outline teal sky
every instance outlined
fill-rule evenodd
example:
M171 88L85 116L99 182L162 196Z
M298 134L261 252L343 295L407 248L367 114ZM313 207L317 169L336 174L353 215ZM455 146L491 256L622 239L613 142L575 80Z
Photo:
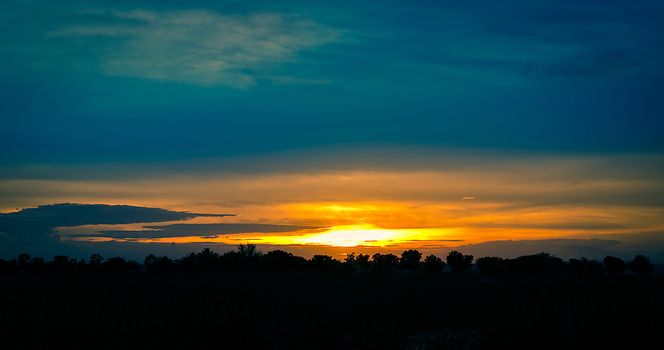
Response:
M4 97L0 109L0 159L6 164L182 159L240 155L338 145L404 144L466 148L587 152L662 152L662 102L664 7L659 1L610 1L506 2L499 4L478 1L338 2L241 1L136 2L118 1L4 1L1 6L0 91Z

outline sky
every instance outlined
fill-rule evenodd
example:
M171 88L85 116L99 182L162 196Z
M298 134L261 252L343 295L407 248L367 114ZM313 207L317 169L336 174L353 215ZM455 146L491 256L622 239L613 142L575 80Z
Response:
M93 252L140 257L153 252L178 256L205 245L224 252L239 243L256 242L262 250L283 249L307 256L323 252L338 257L351 251L401 251L410 247L442 255L455 248L481 256L510 256L547 251L564 257L647 254L664 262L664 67L664 4L660 1L381 1L84 1L50 1L6 0L0 7L0 259L25 252L47 256L63 253L86 256Z

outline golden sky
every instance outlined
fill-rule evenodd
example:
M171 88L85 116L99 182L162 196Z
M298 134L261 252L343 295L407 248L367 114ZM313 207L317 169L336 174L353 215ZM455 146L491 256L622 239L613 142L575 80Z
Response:
M195 176L180 170L139 177L120 175L113 178L93 177L74 179L7 179L0 181L0 191L4 194L0 204L6 212L18 207L60 202L126 204L205 213L230 213L238 216L198 219L223 223L251 223L314 226L321 229L276 234L248 233L227 235L189 236L144 240L152 242L218 242L232 244L247 242L266 244L339 246L412 247L471 244L486 241L600 236L660 232L664 231L663 186L658 168L651 165L659 158L640 155L626 155L621 157L581 156L564 158L552 156L538 157L448 158L420 155L422 161L400 166L398 160L390 161L391 167L381 167L375 162L363 167L356 162L348 166L328 167L310 166L280 167L273 171L229 171L221 167L211 167Z

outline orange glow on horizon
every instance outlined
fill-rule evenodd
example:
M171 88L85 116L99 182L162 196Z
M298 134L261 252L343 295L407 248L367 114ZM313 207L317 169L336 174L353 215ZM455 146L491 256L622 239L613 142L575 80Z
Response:
M337 247L354 247L359 246L382 247L390 245L399 245L410 242L449 240L452 234L456 234L455 230L445 229L386 229L378 228L372 225L358 225L337 226L323 231L313 230L301 230L280 234L258 233L250 233L198 236L188 236L153 238L141 238L137 239L129 238L92 237L88 236L80 237L73 235L65 236L65 239L79 240L91 242L124 241L150 243L199 243L203 242L231 244L246 243L278 245L314 245Z
M379 247L386 249L455 246L498 240L525 240L591 237L664 231L664 207L658 205L663 188L656 173L646 172L637 177L630 173L621 173L630 166L617 167L613 159L607 163L601 159L542 160L536 161L464 164L448 167L434 166L430 169L315 171L235 174L225 173L194 177L166 175L162 178L109 180L14 180L0 181L0 188L15 194L15 198L4 199L4 207L29 200L34 204L63 202L125 204L199 213L230 213L239 215L230 217L199 217L185 221L121 225L93 225L57 228L63 240L169 243L207 243L236 245L242 243L315 247L309 250L321 251L325 247ZM227 230L204 232L196 231L168 232L167 237L157 238L159 229L153 227L144 235L133 233L131 238L115 238L104 236L103 231L146 231L145 226L162 226L170 224L207 224L257 224L286 225L316 228L281 232L265 231L248 233L231 233ZM29 196L38 192L41 197Z

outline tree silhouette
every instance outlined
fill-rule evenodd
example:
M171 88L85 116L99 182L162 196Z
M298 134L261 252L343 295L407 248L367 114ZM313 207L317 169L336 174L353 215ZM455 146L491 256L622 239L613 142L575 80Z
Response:
M353 251L345 257L344 262L345 267L347 271L356 272L363 272L368 270L370 265L369 260L369 255L364 254L360 254L356 255Z
M422 255L419 251L412 249L403 252L401 256L400 263L401 268L408 271L417 271L419 268L420 262Z
M351 254L346 254L346 258L345 256L344 261L345 263L354 264L355 262L356 256L354 252L349 253Z
M438 257L434 255L430 255L425 258L424 262L425 266L425 271L432 273L439 273L443 271L445 266L445 263Z
M144 260L144 267L148 270L153 266L157 264L157 258L153 254L149 254Z
M350 252L352 253L346 255L344 259L343 263L347 271L356 272L358 272L357 258L354 252Z
M117 273L122 272L137 272L141 270L141 265L133 260L126 260L121 257L113 257L106 260L102 265L102 269L109 272L113 272Z
M506 260L506 264L508 272L516 273L535 274L539 273L546 274L563 273L565 265L561 259L546 253L540 253L538 254L522 256L515 259L510 259Z
M506 263L506 259L501 258L497 257L483 257L477 259L476 264L478 268L480 273L485 274L499 274L507 272Z
M89 262L90 266L95 267L97 267L101 265L103 261L104 260L100 254L97 254L95 253L91 255Z
M623 260L617 257L611 256L606 256L603 260L604 265L606 269L609 274L614 275L621 274L625 272L627 265Z
M279 249L250 259L235 250L219 254L208 249L192 253L178 261L153 255L145 256L143 271L136 273L137 263L122 258L79 260L62 256L55 259L69 268L57 270L52 258L40 270L41 258L20 259L26 268L18 268L17 257L9 261L0 259L0 277L4 283L0 291L0 300L6 301L0 321L4 344L14 334L18 335L17 343L28 340L30 347L47 348L60 344L87 348L124 347L128 341L146 348L167 348L177 346L193 348L261 348L296 349L302 348L431 349L436 348L473 349L481 347L498 348L657 348L658 330L663 327L658 312L663 306L661 278L639 275L617 278L601 276L586 279L572 278L568 268L579 267L579 274L594 270L594 261L578 258L567 264L545 253L510 259L483 257L475 262L480 273L499 273L490 277L468 272L450 278L441 273L445 260L430 254L420 264L421 269L437 274L410 273L402 265L409 255L375 254L372 260L364 254L349 254L343 263L327 255L318 255L308 260ZM60 325L77 326L83 333L72 333L72 338L62 338ZM347 266L363 266L367 263L376 273L355 274ZM457 252L448 259L470 264L470 257ZM225 329L225 339L205 333L207 329ZM646 257L635 257L630 267L649 262ZM164 266L172 266L168 273L150 273ZM142 329L146 325L156 333L145 335ZM189 262L195 265L194 273L185 268ZM540 275L553 270L560 275ZM606 257L605 265L612 266L610 257ZM518 274L513 271L534 273L539 275ZM515 338L514 331L526 329ZM94 320L95 324L85 325L86 320Z
M124 258L120 257L112 257L108 259L103 263L104 270L115 272L120 272L125 270L126 261Z
M373 271L383 273L395 271L398 267L399 263L399 259L396 255L392 254L383 254L377 253L372 256L372 260L371 264Z
M52 263L52 267L55 269L60 270L66 270L71 268L73 264L73 258L72 260L67 256L55 256L53 259Z
M151 254L145 258L143 266L146 271L156 272L157 271L167 271L171 270L173 263L171 259L165 256L159 257L155 256Z
M159 257L149 253L142 265L134 261L118 257L105 260L98 254L92 254L88 264L84 259L79 260L65 256L55 256L52 261L46 262L38 257L31 258L28 254L22 253L15 259L8 261L0 259L0 271L58 271L58 273L69 271L106 271L123 272L144 270L151 271L193 270L198 271L283 271L354 272L371 271L379 273L399 271L415 271L421 268L428 272L443 272L446 263L434 255L429 255L422 261L420 252L413 249L404 251L400 258L393 254L375 254L370 258L367 254L349 253L342 262L328 255L316 255L308 260L285 251L275 250L262 255L253 244L238 246L238 251L230 251L220 255L207 248L199 252L193 252L180 259L175 261L165 256ZM484 257L477 259L476 266L481 274L561 274L568 272L573 275L596 275L605 271L612 275L623 273L627 268L639 274L645 274L653 272L653 265L648 257L639 254L627 264L620 258L608 256L603 259L604 264L584 258L572 258L566 264L559 258L546 253L521 256L514 259L505 259L497 257ZM452 272L461 272L470 269L473 263L473 256L451 250L446 259Z
M185 269L190 270L211 271L219 268L220 262L220 258L218 254L212 251L208 248L204 248L201 252L197 253L189 253L184 257L180 259L179 264Z
M369 263L370 256L367 254L358 254L356 258L356 262L360 268L368 268L370 265L370 261Z
M593 260L589 260L584 257L580 259L575 259L573 258L568 261L568 268L570 273L577 275L592 275L599 274L603 272L603 264Z
M25 253L20 253L22 254L19 254L16 260L18 267L27 267L31 259L30 255Z
M275 250L269 252L262 256L263 265L267 270L274 271L284 271L289 270L300 271L305 269L307 263L307 260L299 256L295 256L291 253L280 250Z
M258 251L256 245L254 244L241 244L239 245L238 246L238 253L242 256L246 258L253 258L261 255L260 251Z
M640 274L647 274L653 272L653 267L651 262L649 258L643 255L636 255L628 264L628 268L633 271Z
M312 269L316 271L324 272L328 272L336 270L341 264L338 260L333 259L331 256L325 255L314 255L310 261Z
M448 255L446 259L448 265L453 272L461 272L469 269L472 265L473 259L473 255L464 255L457 251L451 251Z
M35 257L30 260L30 267L34 270L40 270L44 268L45 264L45 262L43 258L39 257Z

